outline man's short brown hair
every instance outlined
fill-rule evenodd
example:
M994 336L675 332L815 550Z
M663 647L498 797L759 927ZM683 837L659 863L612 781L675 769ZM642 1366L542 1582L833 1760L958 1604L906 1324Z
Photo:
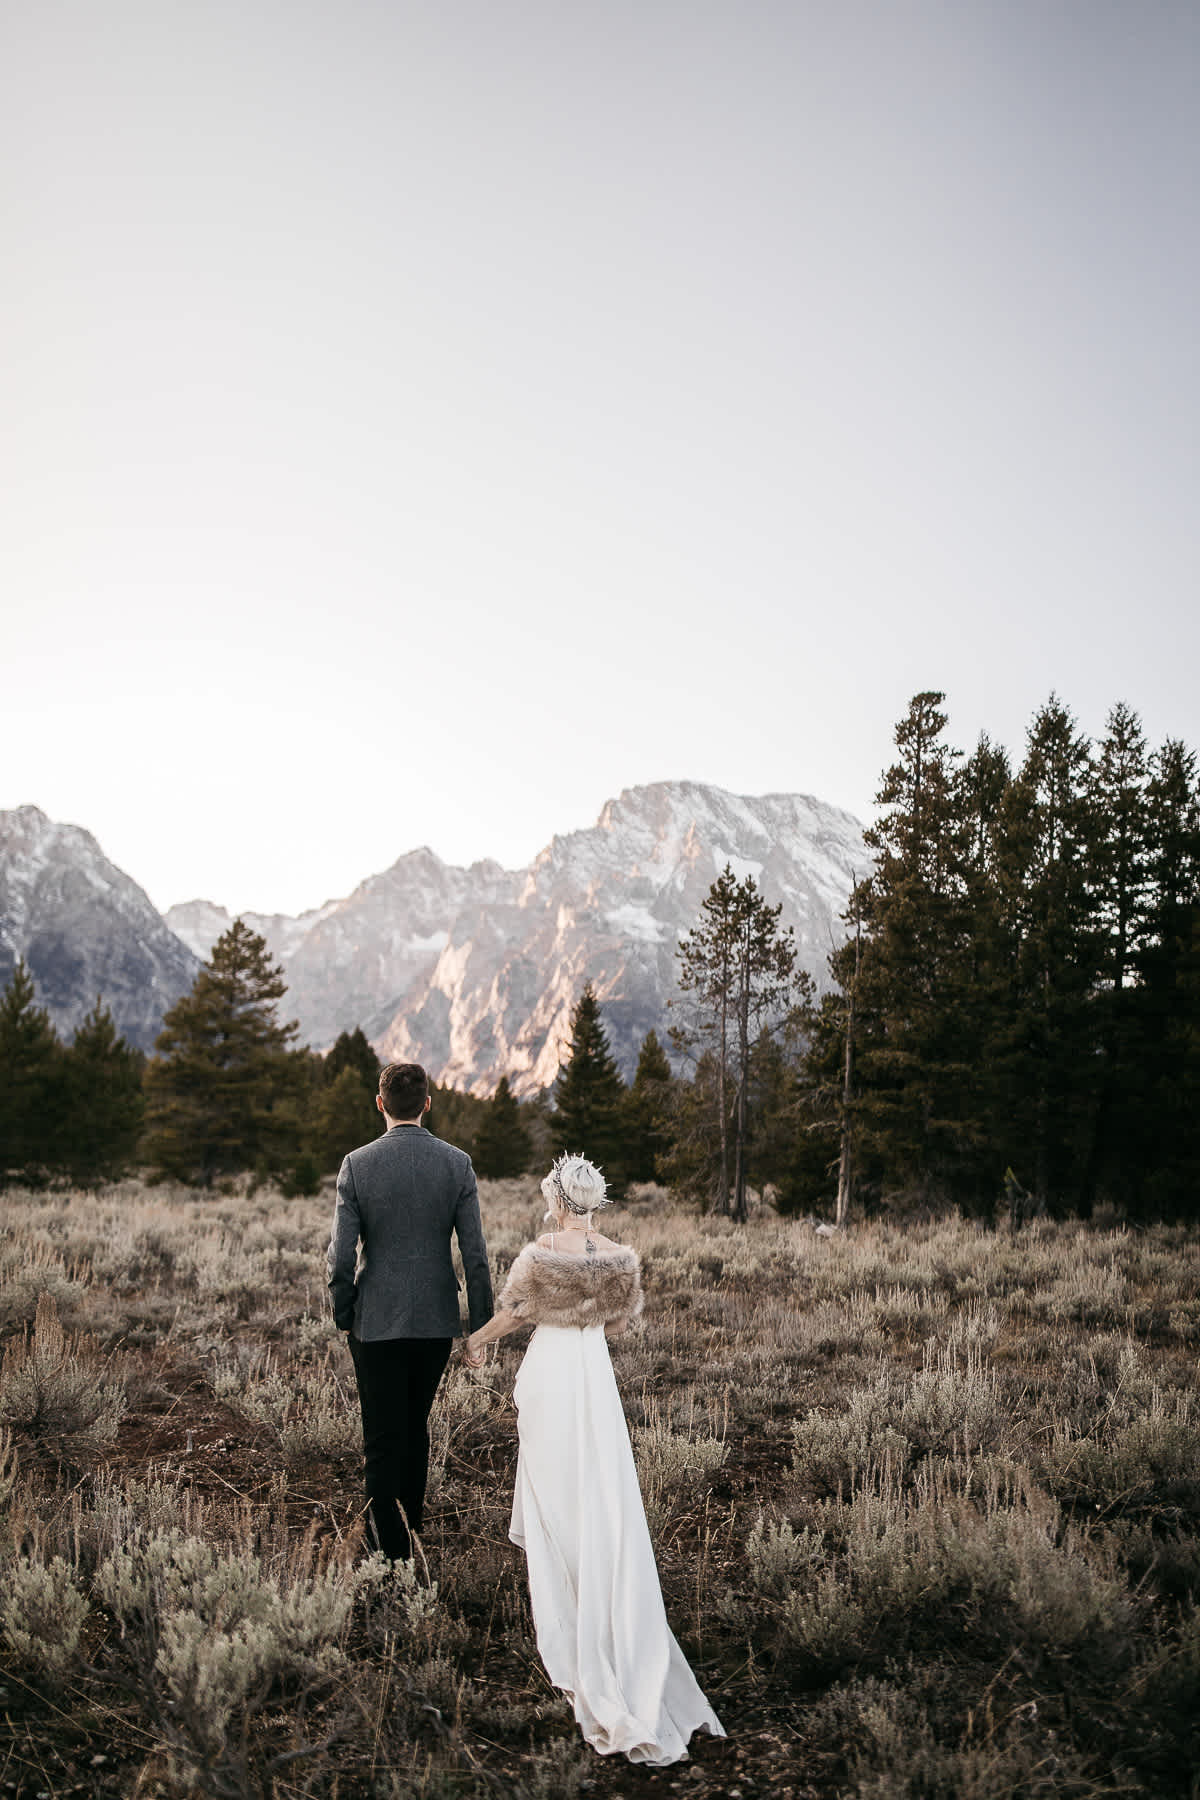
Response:
M387 1116L396 1121L409 1121L417 1118L422 1114L429 1091L428 1077L424 1067L415 1063L390 1063L382 1069L379 1079L379 1092Z

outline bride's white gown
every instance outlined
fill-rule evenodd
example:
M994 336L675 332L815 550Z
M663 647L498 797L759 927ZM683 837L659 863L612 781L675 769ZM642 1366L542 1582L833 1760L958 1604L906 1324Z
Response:
M565 1327L537 1325L514 1383L519 1426L519 1452L510 1537L525 1550L538 1649L552 1683L569 1694L584 1737L601 1754L624 1753L631 1761L662 1765L686 1757L688 1737L697 1729L724 1736L668 1625L630 1442L603 1326Z

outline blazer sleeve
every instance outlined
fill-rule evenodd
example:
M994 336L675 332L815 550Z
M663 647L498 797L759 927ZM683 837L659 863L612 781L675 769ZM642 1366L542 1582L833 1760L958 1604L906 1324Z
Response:
M494 1308L491 1275L482 1227L475 1173L468 1157L456 1205L455 1230L466 1280L470 1331L478 1330L492 1318Z
M339 1330L349 1331L353 1324L355 1303L357 1295L355 1276L358 1243L361 1231L361 1218L350 1156L343 1158L337 1181L337 1194L331 1239L327 1253L327 1276L335 1322Z

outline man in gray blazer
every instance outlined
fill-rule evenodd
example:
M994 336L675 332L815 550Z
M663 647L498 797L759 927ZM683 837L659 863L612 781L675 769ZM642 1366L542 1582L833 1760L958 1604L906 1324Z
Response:
M327 1263L335 1323L349 1334L362 1415L366 1492L379 1548L393 1561L411 1555L410 1532L421 1532L428 1467L428 1415L455 1338L462 1333L458 1288L451 1255L451 1235L456 1234L466 1277L471 1331L493 1316L493 1295L473 1168L466 1153L436 1138L421 1125L430 1103L427 1075L420 1065L401 1062L382 1069L376 1103L388 1126L384 1135L345 1156L338 1177L336 1206Z

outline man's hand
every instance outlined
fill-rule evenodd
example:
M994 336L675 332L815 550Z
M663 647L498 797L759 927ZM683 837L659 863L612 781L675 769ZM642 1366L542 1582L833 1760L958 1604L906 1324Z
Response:
M482 1348L472 1350L469 1338L465 1343L462 1354L463 1361L467 1367L476 1368L482 1367L486 1359L486 1350Z

